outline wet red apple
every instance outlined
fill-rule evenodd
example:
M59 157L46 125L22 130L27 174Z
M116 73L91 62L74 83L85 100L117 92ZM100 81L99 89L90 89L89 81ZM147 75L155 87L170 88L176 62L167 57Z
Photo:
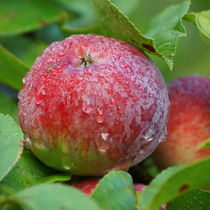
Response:
M19 120L27 145L36 156L47 165L61 171L66 171L80 175L101 175L113 170L125 170L144 159L153 152L156 147L165 137L166 126L169 102L165 83L158 69L149 58L133 46L114 38L90 34L88 35L74 35L62 41L52 43L36 60L30 71L23 79L23 87L19 94Z

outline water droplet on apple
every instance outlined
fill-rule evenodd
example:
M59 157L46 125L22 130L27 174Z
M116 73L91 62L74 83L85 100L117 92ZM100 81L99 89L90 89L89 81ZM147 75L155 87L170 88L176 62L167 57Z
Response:
M109 141L109 134L107 133L101 133L101 139L96 139L96 142L95 140L98 149L100 153L106 153L109 149L110 148Z
M27 83L26 82L26 80L24 76L22 80L23 84Z
M109 137L109 133L101 133L101 136L104 141L108 141Z
M144 140L148 142L152 141L154 138L154 130L150 128L149 128L144 137Z
M94 112L95 106L94 108L95 104L95 97L93 96L84 95L83 98L83 100L82 111L88 114L92 112L93 110Z
M62 51L58 51L58 56L61 57L65 55L65 53L62 49Z
M84 112L88 114L92 112L94 109L93 107L89 106L88 105L83 103L82 110Z
M166 140L167 134L167 129L166 125L165 125L161 132L160 136L158 142L159 140L159 144L160 143Z
M52 57L48 58L47 63L49 64L54 60L51 58Z
M24 141L26 142L26 146L29 147L30 147L32 143L31 142L30 138L28 136L24 136Z
M38 105L41 104L46 94L44 88L44 86L42 86L38 92L35 99L35 103Z
M103 112L103 111L99 110L101 109L98 109L95 115L95 118L98 123L103 123L105 119L106 114L104 113Z

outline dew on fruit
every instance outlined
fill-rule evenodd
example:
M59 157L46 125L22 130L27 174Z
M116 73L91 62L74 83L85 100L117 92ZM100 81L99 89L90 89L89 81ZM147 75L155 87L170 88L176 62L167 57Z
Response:
M63 56L65 55L65 52L63 51L58 51L58 56L62 57Z
M160 143L166 140L167 134L167 129L166 125L165 125L161 132L160 136L158 142L159 140L159 144Z
M92 112L93 110L94 112L95 106L95 96L91 96L85 95L84 94L83 99L82 111L88 114Z
M51 57L47 59L47 63L49 64L53 62L53 59Z
M93 107L87 105L86 103L86 106L84 102L82 108L83 112L84 112L88 114L92 112L94 109Z
M104 111L102 111L99 109L98 109L95 115L95 118L98 123L103 123L105 119L106 115L106 114L102 112Z
M44 86L42 86L38 92L35 99L35 103L38 105L41 104L46 94L44 90Z
M107 140L102 139L104 138L99 139L101 138L95 140L96 145L100 153L105 153L109 150L110 146L108 140L107 142L108 138L107 136Z
M151 128L149 128L144 137L144 140L148 142L152 141L154 138L154 130Z
M22 80L23 84L27 83L26 82L26 80L24 76Z
M105 116L103 115L96 114L95 117L96 121L99 123L103 123L104 121Z
M104 153L109 150L110 146L109 141L109 134L107 133L101 133L101 138L95 140L96 145L100 153Z
M101 136L104 141L107 141L109 137L109 133L101 133Z
M30 71L23 77L22 81L24 85L27 81L31 80L30 79L32 74L32 71Z
M26 145L30 146L32 144L30 139L27 135L26 137L25 135L24 140L26 143Z

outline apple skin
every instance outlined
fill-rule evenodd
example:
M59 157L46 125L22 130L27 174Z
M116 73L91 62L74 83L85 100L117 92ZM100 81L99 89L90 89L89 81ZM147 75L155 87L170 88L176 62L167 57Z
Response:
M93 178L89 178L81 180L74 181L71 183L71 187L72 186L77 188L87 195L90 196L98 183L100 180L99 176L98 178L92 177Z
M54 42L37 58L30 71L23 79L23 87L19 94L18 113L20 125L24 134L26 143L34 154L49 167L79 175L102 175L112 170L125 170L149 156L161 141L165 138L165 134L169 103L167 91L164 81L158 69L149 58L133 46L110 37L90 35L73 35L60 42Z
M199 146L208 139L210 138L210 78L197 75L192 75L194 76L183 77L175 80L168 84L167 88L168 88L169 99L171 104L169 110L168 133L166 141L161 143L157 148L153 154L153 157L158 166L161 170L171 166L191 163L205 157L210 157L210 148L199 149Z

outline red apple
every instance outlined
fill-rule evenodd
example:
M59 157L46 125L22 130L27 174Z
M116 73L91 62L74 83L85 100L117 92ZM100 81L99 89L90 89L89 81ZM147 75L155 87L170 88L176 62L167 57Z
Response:
M113 170L124 170L146 158L165 137L166 126L169 102L165 83L158 69L149 58L137 49L126 43L112 38L90 34L88 35L74 35L60 42L53 42L36 60L30 71L23 79L24 86L19 94L19 121L28 146L35 155L47 165L56 169L80 175L101 175Z
M169 110L168 135L166 141L160 144L153 154L155 160L160 169L166 168L170 166L191 163L199 159L206 157L210 157L210 149L206 148L200 149L199 146L208 139L210 138L210 78L194 75L196 76L183 77L179 79L175 80L168 84L168 92L171 105Z
M94 178L90 178L79 180L74 181L76 180L74 180L71 184L72 186L77 188L87 195L89 195L87 196L91 195L96 186L100 180L99 176L98 178L92 177Z

